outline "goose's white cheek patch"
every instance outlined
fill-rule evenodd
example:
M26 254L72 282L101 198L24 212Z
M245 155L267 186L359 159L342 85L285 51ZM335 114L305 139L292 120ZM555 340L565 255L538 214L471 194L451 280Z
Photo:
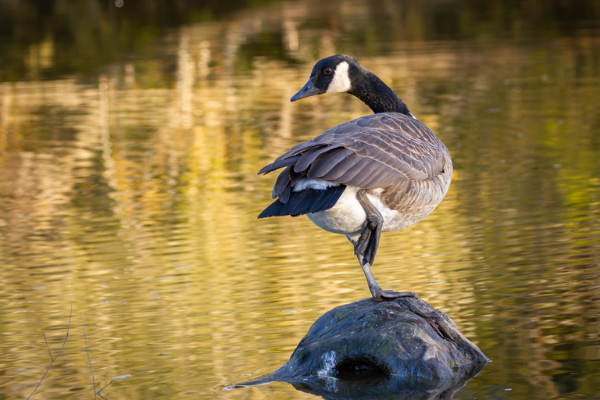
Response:
M348 72L349 68L349 65L345 60L336 66L333 78L327 89L326 93L346 92L351 89L351 83Z

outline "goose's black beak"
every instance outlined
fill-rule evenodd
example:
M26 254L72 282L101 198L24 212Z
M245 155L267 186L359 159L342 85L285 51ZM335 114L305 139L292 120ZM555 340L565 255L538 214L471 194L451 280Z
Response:
M304 86L303 86L301 90L291 97L290 101L292 102L308 97L322 93L322 91L316 87L315 87L313 82L313 78L311 77Z

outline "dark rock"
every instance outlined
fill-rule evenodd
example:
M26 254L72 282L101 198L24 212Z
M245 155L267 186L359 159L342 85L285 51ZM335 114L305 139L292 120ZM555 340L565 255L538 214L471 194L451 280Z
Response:
M489 361L483 353L457 330L453 321L446 315L419 298L403 298L381 301L371 298L338 307L321 316L313 325L299 344L288 362L275 371L256 380L240 384L235 387L280 381L292 383L296 388L329 398L449 398L473 376L477 374Z

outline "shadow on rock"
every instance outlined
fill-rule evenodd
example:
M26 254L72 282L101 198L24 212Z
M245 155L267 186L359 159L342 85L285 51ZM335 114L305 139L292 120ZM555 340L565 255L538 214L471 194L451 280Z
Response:
M489 362L486 356L457 330L453 321L446 315L419 298L401 298L383 301L371 298L341 306L327 312L316 321L294 351L289 361L280 368L255 380L231 386L227 389L264 384L277 381L291 383L296 389L318 395L328 399L449 399Z

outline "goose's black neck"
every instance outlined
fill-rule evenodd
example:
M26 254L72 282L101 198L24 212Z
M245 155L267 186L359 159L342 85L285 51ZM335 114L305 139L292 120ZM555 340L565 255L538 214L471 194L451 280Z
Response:
M366 71L362 79L353 86L348 92L361 100L372 109L373 113L392 112L396 112L411 116L407 106L383 81L371 72Z

